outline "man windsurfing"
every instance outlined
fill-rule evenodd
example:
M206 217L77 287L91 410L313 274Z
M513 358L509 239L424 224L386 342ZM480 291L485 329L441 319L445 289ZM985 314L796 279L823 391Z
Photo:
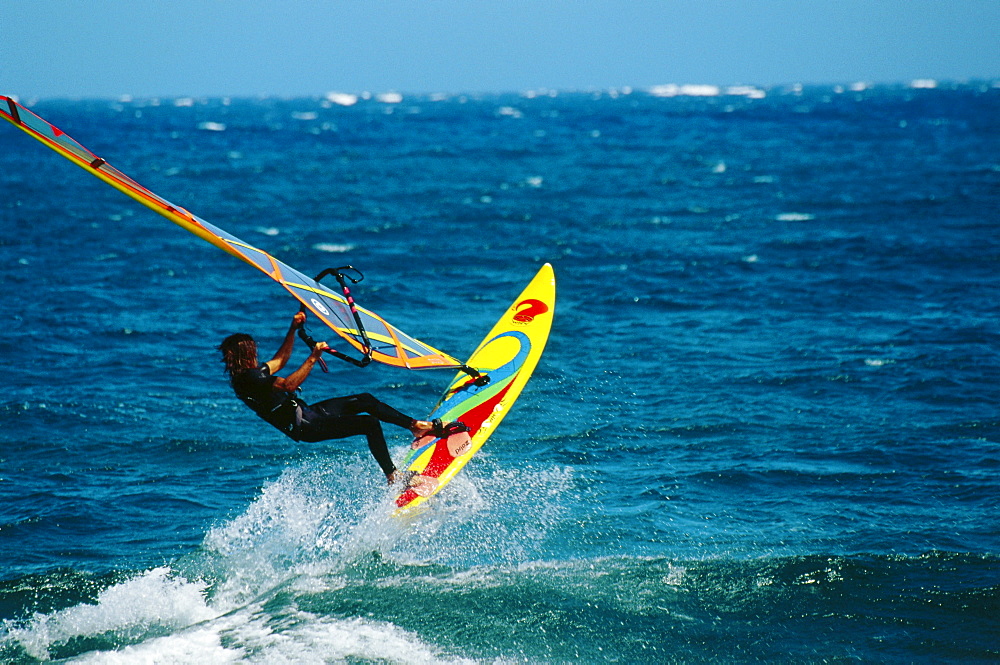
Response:
M274 357L266 362L258 361L256 341L249 334L239 333L228 336L219 347L232 388L238 397L263 419L296 441L316 442L365 434L371 452L391 485L402 477L393 462L381 427L383 421L408 430L417 439L427 435L447 436L456 424L417 420L406 415L366 393L334 398L310 405L295 395L328 345L319 341L301 366L286 377L276 376L289 362L293 349L296 330L305 323L305 312L298 312L294 317L288 332Z

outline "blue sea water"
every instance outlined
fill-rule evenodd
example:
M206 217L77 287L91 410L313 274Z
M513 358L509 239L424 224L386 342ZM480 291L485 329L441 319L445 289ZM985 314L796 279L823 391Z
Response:
M885 86L854 90L814 87L768 90L766 96L658 97L645 92L426 97L343 106L317 99L21 101L151 190L308 273L350 262L368 276L354 291L361 303L421 339L458 356L467 356L543 261L555 266L559 298L552 335L536 374L499 431L425 514L406 522L388 518L389 496L362 439L296 444L257 419L230 393L215 348L224 335L241 330L276 348L297 305L265 277L136 204L8 125L0 126L0 349L8 377L0 404L0 661L16 663L585 662L986 662L1000 659L1000 286L1000 86L967 84L925 89ZM342 365L306 381L307 400L367 390L414 416L429 412L451 375ZM388 430L397 459L409 443L403 430Z

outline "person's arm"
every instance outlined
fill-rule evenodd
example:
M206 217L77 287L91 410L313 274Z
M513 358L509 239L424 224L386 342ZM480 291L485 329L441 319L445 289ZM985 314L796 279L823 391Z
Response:
M295 333L300 326L304 323L306 316L304 312L297 312L294 317L291 325L284 339L282 344L273 358L266 363L271 374L274 375L284 368L291 356L294 347L295 337Z
M324 350L328 345L324 342L317 342L313 350L303 364L294 372L287 377L276 377L272 385L274 390L293 392L298 389L310 373L315 364Z

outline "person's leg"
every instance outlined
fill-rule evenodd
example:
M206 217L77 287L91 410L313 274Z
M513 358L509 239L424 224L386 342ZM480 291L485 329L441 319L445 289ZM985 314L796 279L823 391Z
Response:
M389 478L396 469L391 457L379 420L371 415L347 415L336 417L322 415L311 420L302 422L296 432L296 439L306 442L316 442L359 435L364 435L367 439L369 450L385 475Z
M384 422L396 425L405 429L412 430L415 420L376 398L368 392L350 396L334 398L311 405L311 408L325 415L337 417L367 413Z

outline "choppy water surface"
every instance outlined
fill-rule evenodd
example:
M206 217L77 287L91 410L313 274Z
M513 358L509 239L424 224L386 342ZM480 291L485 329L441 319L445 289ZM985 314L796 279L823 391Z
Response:
M387 517L389 499L362 439L298 445L257 419L230 394L214 346L230 331L246 331L276 347L296 306L266 278L141 207L8 126L0 127L0 350L9 367L0 416L0 658L6 662L420 662L985 661L1000 658L1000 464L998 274L1000 263L1000 87L965 85L934 89L770 90L765 98L579 94L363 100L349 107L316 100L21 101L147 187L308 273L351 262L369 276L355 291L361 303L438 348L466 357L543 261L555 265L560 299L548 350L518 405L475 460L423 516L402 523ZM429 410L451 376L341 365L306 382L306 399L366 390L417 416ZM400 430L389 432L400 459L408 441Z

